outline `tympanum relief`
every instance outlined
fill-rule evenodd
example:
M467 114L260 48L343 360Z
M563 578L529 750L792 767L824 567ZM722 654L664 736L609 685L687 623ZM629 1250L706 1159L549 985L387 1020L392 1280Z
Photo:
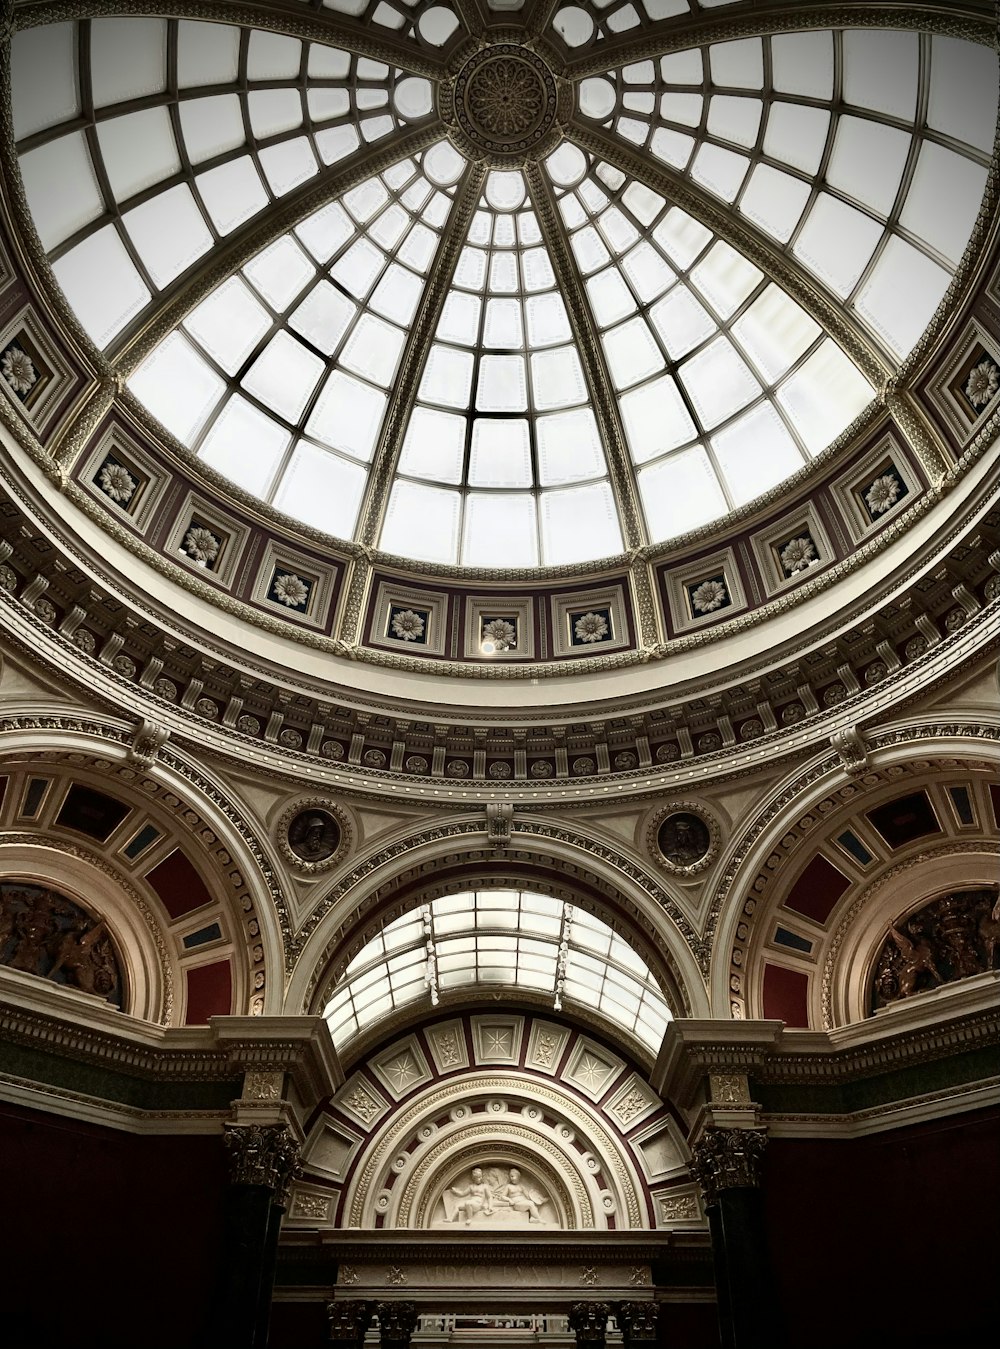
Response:
M891 925L876 963L872 987L872 1005L874 1009L954 981L995 969L1000 945L1000 886L958 892L941 897L912 914L904 921Z
M114 1006L121 1006L123 980L112 942L104 923L64 896L39 885L17 882L2 882L0 886L0 964L54 981L106 999Z
M556 1206L538 1178L529 1171L500 1162L487 1161L461 1174L443 1189L432 1214L432 1227L443 1229L503 1230L513 1228L562 1226Z

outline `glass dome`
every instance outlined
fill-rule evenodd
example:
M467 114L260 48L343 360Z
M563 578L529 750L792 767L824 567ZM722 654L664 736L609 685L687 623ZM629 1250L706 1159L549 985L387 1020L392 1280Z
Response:
M310 0L305 28L274 15L275 31L161 18L101 18L29 28L14 37L13 112L25 192L56 280L84 330L140 401L191 454L240 488L308 526L410 559L470 567L563 566L666 541L727 515L812 463L860 414L918 343L958 267L983 199L997 120L997 56L985 45L899 29L802 31L712 41L723 0L564 5L543 34L517 30L521 7L491 0L496 42L476 5Z

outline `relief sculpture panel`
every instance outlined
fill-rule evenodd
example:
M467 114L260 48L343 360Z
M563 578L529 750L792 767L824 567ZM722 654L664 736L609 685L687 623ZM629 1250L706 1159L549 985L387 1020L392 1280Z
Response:
M483 1164L461 1173L444 1186L431 1209L431 1226L443 1229L466 1228L493 1230L528 1227L562 1228L563 1223L556 1204L543 1183L532 1171L497 1160L484 1160Z

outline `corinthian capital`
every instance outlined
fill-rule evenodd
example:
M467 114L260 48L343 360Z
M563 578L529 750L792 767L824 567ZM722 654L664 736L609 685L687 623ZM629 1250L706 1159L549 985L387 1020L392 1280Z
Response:
M602 1349L606 1342L606 1327L610 1312L609 1304L602 1302L580 1302L572 1304L569 1315L569 1328L575 1332L577 1346L597 1346Z
M274 1191L276 1203L284 1204L292 1180L299 1173L298 1144L292 1132L284 1125L240 1125L226 1124L224 1128L224 1141L229 1157L231 1184L264 1186Z
M691 1170L701 1187L707 1204L715 1203L720 1191L736 1188L757 1188L760 1184L760 1166L766 1144L766 1131L759 1129L746 1129L709 1127L694 1147Z

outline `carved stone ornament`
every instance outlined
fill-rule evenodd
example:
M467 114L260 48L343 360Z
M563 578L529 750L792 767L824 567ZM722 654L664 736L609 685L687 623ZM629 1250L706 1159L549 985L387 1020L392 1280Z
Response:
M86 912L81 906L55 891L31 883L3 882L0 886L0 965L5 965L105 999L116 1007L121 1007L123 984L121 968L105 922Z
M488 803L486 808L487 818L487 833L491 844L494 849L503 849L510 845L511 837L511 829L513 818L513 805L509 803Z
M585 1302L581 1301L571 1305L568 1318L569 1329L575 1333L577 1346L587 1345L598 1346L602 1349L606 1342L606 1329L611 1310L609 1304L604 1302Z
M849 727L837 731L830 738L831 745L840 757L843 768L849 775L854 776L862 774L868 766L868 750L863 735L857 728Z
M537 1176L516 1166L485 1162L457 1178L442 1191L436 1210L433 1226L447 1228L459 1226L502 1230L532 1226L562 1226L558 1210Z
M647 832L647 847L657 862L667 870L677 875L686 876L696 875L706 869L717 856L721 840L721 830L716 820L704 807L690 802L673 802L657 811L651 820Z
M869 1004L873 1010L947 983L996 969L1000 952L1000 885L987 888L966 890L940 897L890 927L875 964Z
M415 1303L408 1301L383 1301L378 1303L377 1312L379 1322L380 1344L383 1349L408 1349L412 1334L418 1324L418 1315Z
M615 1306L615 1318L622 1335L623 1346L628 1349L634 1346L656 1344L657 1334L658 1306L652 1302L623 1301Z
M694 1148L690 1169L701 1187L708 1205L715 1203L721 1190L737 1188L757 1188L760 1184L760 1167L767 1141L766 1131L757 1129L729 1129L709 1127Z
M226 1124L224 1128L223 1140L229 1156L231 1184L262 1186L274 1191L275 1203L284 1204L291 1183L301 1172L299 1161L299 1146L294 1136L286 1126L240 1125Z
M277 827L277 842L283 857L298 870L311 874L317 874L331 869L346 855L353 833L349 820L345 813L326 797L308 797L299 799L285 810L279 819Z
M460 70L452 86L445 86L441 92L441 114L451 127L459 143L476 155L514 162L528 155L543 153L552 137L560 100L558 87L550 68L540 56L522 45L504 42L489 45L475 53Z
M156 757L160 749L169 737L169 730L148 719L143 719L134 730L132 743L127 753L127 758L130 763L142 768L147 768Z
M357 1299L349 1299L340 1301L327 1302L327 1312L329 1323L329 1342L341 1349L361 1349L374 1313L374 1302Z

